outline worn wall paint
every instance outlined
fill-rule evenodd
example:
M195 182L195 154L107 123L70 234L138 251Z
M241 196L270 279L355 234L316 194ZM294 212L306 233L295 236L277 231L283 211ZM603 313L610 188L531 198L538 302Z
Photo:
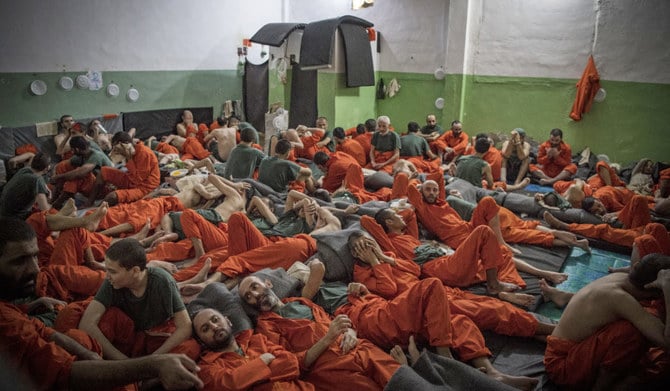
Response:
M74 78L77 74L67 73L0 73L0 110L0 124L6 127L27 125L33 123L58 119L64 112L79 117L89 117L106 113L114 113L173 108L213 106L215 115L219 115L223 103L227 100L241 99L242 81L236 70L213 71L103 72L103 78L106 84L112 81L120 86L120 94L116 97L107 96L105 88L97 91L83 90L76 87L69 91L65 91L58 86L58 79L64 75ZM48 87L47 94L40 96L33 96L29 91L30 82L36 79L44 80ZM126 92L133 85L140 93L139 101L132 103L126 100Z

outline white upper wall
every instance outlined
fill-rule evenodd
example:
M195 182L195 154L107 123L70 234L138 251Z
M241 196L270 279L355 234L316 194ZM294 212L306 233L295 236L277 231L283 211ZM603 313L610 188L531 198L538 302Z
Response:
M232 1L228 0L62 0L54 1L34 0L0 1L0 72L50 72L92 70L113 71L180 70L235 69L237 61L236 48L266 23L282 20L283 0Z
M670 35L670 2L663 0L650 0L642 2L605 0L545 0L541 1L511 0L485 1L480 0L482 4L481 19L476 40L470 43L476 47L473 53L474 74L486 75L565 78L579 78L585 66L587 56L592 53L602 79L626 81L670 83L670 74L668 66L670 59L669 41Z

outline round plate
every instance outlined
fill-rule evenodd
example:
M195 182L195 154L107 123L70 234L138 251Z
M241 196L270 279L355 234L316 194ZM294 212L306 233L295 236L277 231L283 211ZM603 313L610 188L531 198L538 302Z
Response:
M110 83L107 87L107 94L110 96L114 97L118 96L120 91L118 85L114 83Z
M62 76L59 80L59 85L62 89L66 91L70 91L73 88L74 84L73 80L70 77L66 76Z
M439 68L438 68L434 71L434 75L435 79L439 80L443 80L445 76L445 73L443 68L441 67Z
M47 90L47 86L45 82L41 80L34 80L30 85L30 91L35 95L40 96L46 94Z
M170 176L174 178L181 178L187 175L188 174L188 170L186 169L178 169L171 172L170 171Z
M273 125L276 129L277 130L283 130L286 128L286 124L283 116L278 116L273 119Z
M136 102L139 98L139 92L138 90L134 88L130 88L127 92L127 99L131 102Z
M600 88L594 97L594 101L597 102L602 102L605 100L607 93L606 95L606 90L605 90L602 88Z
M444 98L440 98L442 97L438 98L437 98L434 104L437 109L443 109L445 105L445 101Z
M78 88L83 89L88 89L90 84L90 81L87 75L78 75L76 78L76 84Z

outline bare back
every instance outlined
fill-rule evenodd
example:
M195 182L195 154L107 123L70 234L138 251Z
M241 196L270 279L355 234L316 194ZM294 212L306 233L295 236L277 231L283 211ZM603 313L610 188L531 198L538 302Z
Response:
M227 160L232 150L236 145L236 132L237 132L235 128L219 128L212 131L212 135L217 141L217 148L220 159Z
M627 319L650 340L662 343L664 326L661 320L651 315L639 304L638 299L628 291L634 289L628 281L628 273L613 273L592 282L577 292L570 301L552 335L556 337L577 342L584 340L606 325L620 319Z

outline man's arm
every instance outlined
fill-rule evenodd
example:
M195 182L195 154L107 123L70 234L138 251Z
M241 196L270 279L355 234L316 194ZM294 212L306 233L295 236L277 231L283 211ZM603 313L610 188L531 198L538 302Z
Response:
M70 180L80 178L90 173L95 169L95 164L87 163L70 171L52 176L52 182L59 179L66 180Z
M174 314L174 321L176 328L172 335L166 339L162 345L152 354L157 354L168 353L175 347L192 336L192 323L190 318L186 309L185 309Z
M56 344L64 349L69 353L75 356L80 360L103 360L98 354L94 352L89 350L70 337L66 335L59 332L54 332L50 337L51 341L55 342Z
M662 347L666 349L670 348L670 333L668 326L663 324L662 320L652 315L644 309L637 300L628 293L622 292L623 293L611 296L611 306L618 316L629 321L649 340L654 344ZM664 289L664 294L666 298L670 298L670 289ZM665 284L670 287L670 284Z
M79 323L79 329L83 330L99 342L103 350L103 354L106 359L119 360L129 358L116 348L107 338L102 332L99 327L99 322L106 310L105 306L94 298L90 303L86 309Z
M169 354L169 355L146 356L140 358L114 361L92 360L77 361L73 362L70 374L70 389L78 390L105 389L144 380L158 378L163 386L167 389L175 389L202 388L203 384L196 374L199 370L195 362L184 355Z
M491 166L487 163L482 169L482 175L484 179L485 179L487 183L488 189L494 189L494 182L492 174Z
M352 325L351 320L345 315L338 315L330 324L327 334L311 347L306 353L303 362L304 368L310 368L312 365L318 358L337 338L341 334L345 333Z
M42 193L36 195L35 201L41 211L45 211L51 209L51 206L49 202L46 194Z

